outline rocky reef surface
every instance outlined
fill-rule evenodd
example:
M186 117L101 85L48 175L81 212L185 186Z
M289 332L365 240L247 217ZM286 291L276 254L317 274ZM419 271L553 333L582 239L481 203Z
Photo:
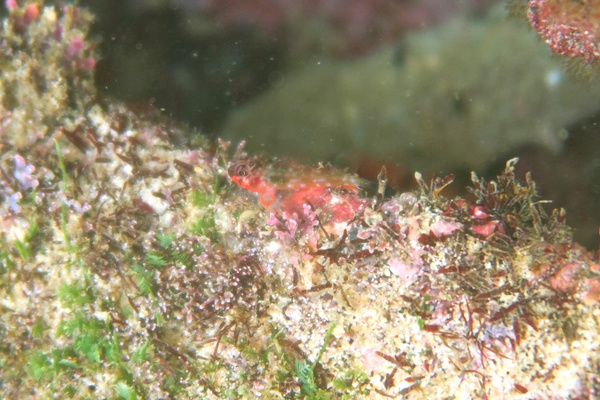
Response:
M453 176L426 181L417 173L418 190L383 197L386 175L382 170L375 193L357 193L344 185L320 185L317 177L334 175L327 167L302 168L282 162L260 161L282 171L287 184L263 175L245 187L262 193L272 186L278 202L261 204L257 195L234 184L231 178L257 172L254 157L221 141L214 143L190 135L189 130L155 112L135 109L97 96L93 85L94 45L85 39L91 16L78 6L45 6L6 1L10 14L3 20L0 41L0 199L0 393L2 398L305 398L310 399L365 398L593 398L600 392L600 356L597 350L600 316L600 269L597 256L573 242L563 209L547 213L531 179L521 182L514 177L515 160L508 161L503 172L492 182L473 175L468 198L445 196Z

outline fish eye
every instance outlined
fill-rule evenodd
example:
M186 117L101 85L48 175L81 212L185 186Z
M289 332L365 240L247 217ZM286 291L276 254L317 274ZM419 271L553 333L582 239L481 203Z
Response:
M233 166L229 168L229 174L233 176L242 177L247 177L250 173L250 167L248 164L244 163L240 163L238 164Z

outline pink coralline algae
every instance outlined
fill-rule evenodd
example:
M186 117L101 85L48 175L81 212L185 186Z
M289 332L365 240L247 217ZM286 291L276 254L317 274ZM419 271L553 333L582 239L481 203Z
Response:
M39 184L39 180L33 175L35 171L35 166L28 164L24 158L20 155L16 154L14 158L14 165L15 167L14 176L20 184L23 190L37 187Z
M529 3L528 18L531 25L554 52L568 57L581 59L590 64L596 63L600 57L600 4L597 0L587 1L557 0L531 0Z
M63 54L63 59L66 66L70 66L77 70L92 70L96 63L94 58L89 56L90 50L90 43L86 42L82 34L68 32L67 36L64 31L70 31L79 24L82 17L79 9L71 6L65 6L62 11L66 17L61 20L56 22L54 28L50 37L55 41L54 45L59 45L64 47ZM14 21L13 30L19 34L26 34L31 24L39 19L42 11L37 3L30 3L25 5L23 9L19 9L17 3L11 0L7 0L5 4L13 15Z
M398 258L392 257L388 262L388 266L390 270L393 274L397 276L406 284L410 284L416 280L421 270L421 266L411 262L407 262Z
M29 4L20 12L14 25L15 31L21 32L26 29L29 25L39 17L40 13L39 5L34 3ZM11 10L16 9L18 5L15 1L11 0L7 0L5 4L6 4L7 9Z
M587 290L583 293L582 299L583 303L587 305L592 305L597 304L600 300L600 276L596 276L588 279L584 283ZM594 265L598 268L598 263Z
M85 57L85 48L86 44L81 36L79 36L70 40L66 48L65 53L65 62L71 65L77 70L91 70L95 67L96 63L95 59L91 57Z

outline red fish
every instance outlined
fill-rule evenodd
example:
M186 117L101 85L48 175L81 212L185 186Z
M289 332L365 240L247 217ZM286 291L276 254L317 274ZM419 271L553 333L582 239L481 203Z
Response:
M301 216L304 203L316 209L324 209L332 215L332 220L337 221L345 220L366 205L366 200L358 196L360 189L360 179L356 177L325 166L311 167L295 164L283 165L277 162L264 168L255 160L241 160L232 165L228 171L231 180L239 186L245 189L258 194L261 204L271 211L286 211L290 214L294 212Z

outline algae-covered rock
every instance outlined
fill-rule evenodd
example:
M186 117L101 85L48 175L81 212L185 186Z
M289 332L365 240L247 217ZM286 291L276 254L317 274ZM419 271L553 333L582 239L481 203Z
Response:
M9 131L5 135L11 145L21 148L25 148L37 140L46 136L55 127L66 124L70 130L74 119L82 113L85 106L95 94L94 82L92 77L96 60L91 55L93 45L85 39L92 19L92 14L73 6L66 6L61 8L43 7L36 3L27 4L21 9L15 9L10 1L6 5L12 9L9 15L2 23L2 38L0 42L0 68L2 72L0 83L0 93L2 97L0 104L0 123L3 129Z
M495 14L481 20L455 20L436 29L410 35L396 47L353 62L321 62L283 78L279 86L239 110L224 128L224 133L231 139L247 138L249 150L273 154L284 154L309 161L326 160L351 162L362 159L381 159L397 162L410 170L425 172L450 171L460 167L480 168L498 155L523 144L531 143L555 150L560 149L569 124L597 110L600 103L600 83L576 79L565 72L561 64L530 30L509 20L497 10Z
M300 166L249 157L240 146L233 156L225 142L176 145L191 132L153 113L138 114L119 103L94 101L90 75L73 88L73 99L89 99L84 109L61 102L56 111L63 121L74 121L72 129L45 124L43 119L31 118L25 134L20 123L4 122L0 136L0 398L252 399L261 398L343 399L442 398L450 394L458 398L592 398L597 391L600 357L597 348L599 334L600 272L597 256L574 244L562 210L546 215L530 178L520 183L515 177L513 159L493 182L472 176L471 197L450 199L443 195L452 177L426 182L417 174L418 190L384 198L386 175L381 171L377 197L361 196L353 178L331 168ZM15 32L28 7L12 5L3 35L44 35L46 21L35 12L27 25ZM30 45L22 43L4 48L24 60L23 69L36 65ZM47 65L49 76L58 74L68 81L78 73L59 64ZM30 81L11 80L16 94L29 88ZM24 101L24 115L31 113L33 101ZM41 15L59 11L54 7L43 7ZM21 111L17 102L10 113ZM84 12L75 6L70 14ZM30 146L16 146L17 139Z

